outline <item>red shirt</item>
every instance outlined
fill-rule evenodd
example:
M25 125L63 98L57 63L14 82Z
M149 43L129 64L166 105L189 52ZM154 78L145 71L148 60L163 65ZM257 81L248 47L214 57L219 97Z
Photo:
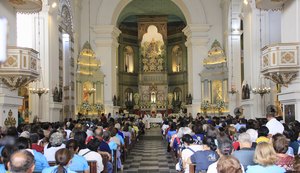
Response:
M33 145L32 143L32 149L33 149L43 154L44 152L44 147L41 146L34 143Z

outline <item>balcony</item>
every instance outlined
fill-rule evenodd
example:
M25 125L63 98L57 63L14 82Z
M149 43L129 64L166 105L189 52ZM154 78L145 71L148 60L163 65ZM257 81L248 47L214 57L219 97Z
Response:
M286 86L293 80L297 77L299 70L299 43L277 43L279 44L270 45L265 47L260 51L262 51L261 64L261 72L265 77L270 79L276 83L281 85Z
M39 66L40 64L38 56L38 52L34 50L29 48L13 47L8 47L7 52L7 57L6 61L1 63L0 66L0 78L2 82L12 90L14 90L22 86L26 86L29 83L35 80L39 77Z
M283 8L284 4L287 0L257 0L255 1L256 5L256 8L263 10L281 10Z

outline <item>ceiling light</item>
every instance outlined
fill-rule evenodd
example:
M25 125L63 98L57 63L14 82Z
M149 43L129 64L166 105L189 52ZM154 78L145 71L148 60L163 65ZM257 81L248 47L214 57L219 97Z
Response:
M56 8L57 7L57 3L55 2L53 2L51 6L52 8Z
M244 0L244 4L247 5L248 5L248 0Z

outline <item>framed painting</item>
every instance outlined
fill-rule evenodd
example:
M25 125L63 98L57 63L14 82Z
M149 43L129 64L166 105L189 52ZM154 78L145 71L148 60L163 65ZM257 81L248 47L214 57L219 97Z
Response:
M284 120L286 124L290 124L288 123L295 121L295 104L287 104L289 105L284 105Z

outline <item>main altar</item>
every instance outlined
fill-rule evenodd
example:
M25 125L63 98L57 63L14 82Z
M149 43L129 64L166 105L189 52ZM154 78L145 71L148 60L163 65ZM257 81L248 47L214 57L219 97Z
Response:
M166 111L168 103L167 99L168 91L168 77L166 67L166 59L167 25L167 18L163 16L153 18L147 17L140 17L138 24L138 36L140 44L140 65L139 83L138 94L135 95L135 108L141 110L139 111L150 113L155 116L159 112Z

